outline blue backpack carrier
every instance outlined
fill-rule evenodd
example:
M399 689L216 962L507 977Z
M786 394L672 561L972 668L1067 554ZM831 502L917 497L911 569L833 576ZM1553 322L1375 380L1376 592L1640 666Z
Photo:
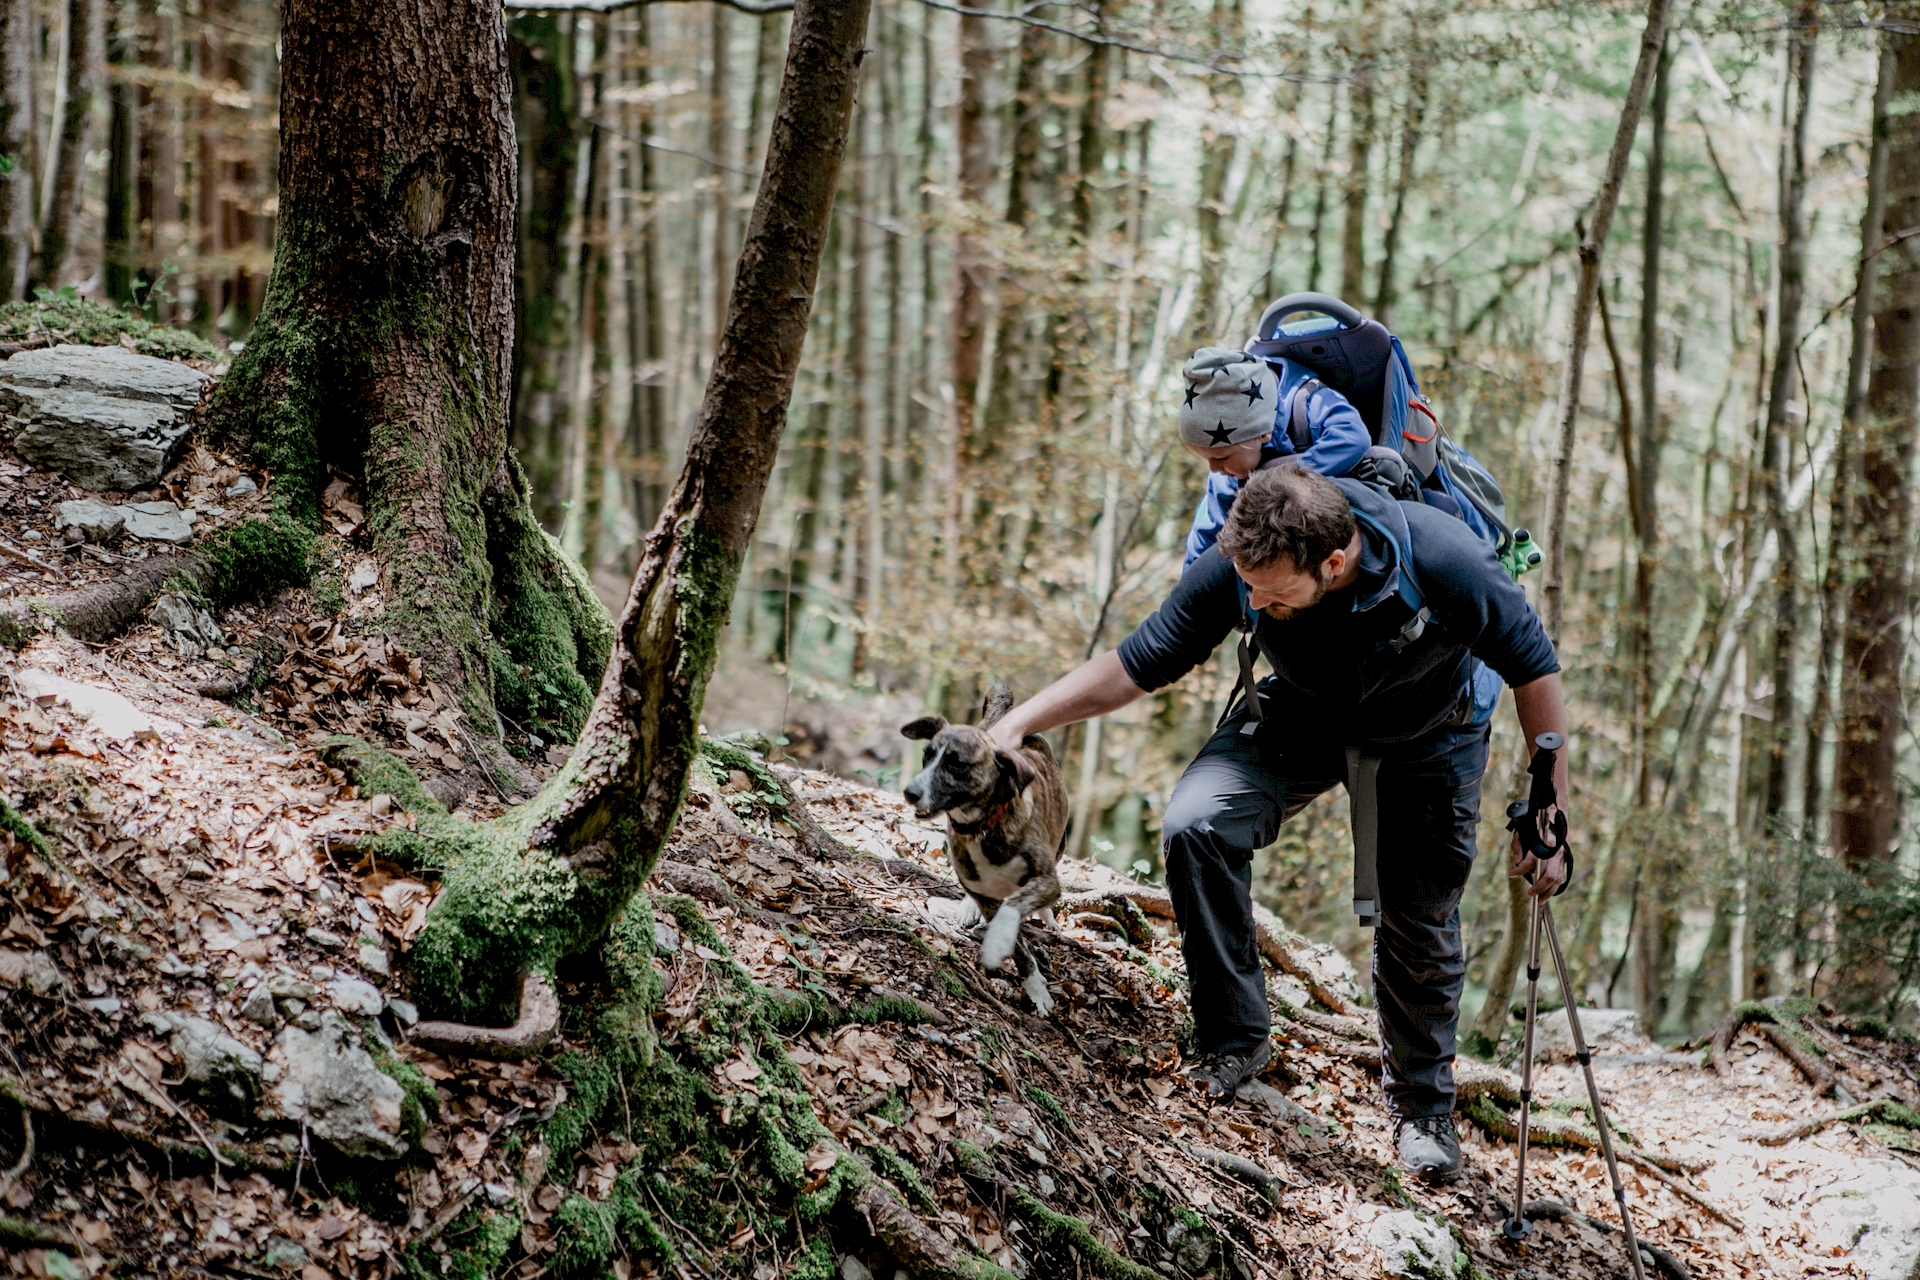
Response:
M1289 359L1313 375L1294 395L1288 430L1297 454L1310 446L1306 409L1312 394L1324 385L1345 395L1369 429L1374 445L1350 474L1355 479L1378 486L1402 501L1420 501L1454 515L1490 545L1505 568L1516 578L1542 560L1527 531L1508 525L1503 488L1481 463L1449 437L1422 393L1402 344L1386 327L1339 299L1310 291L1281 297L1266 309L1245 351L1272 360ZM1397 650L1420 638L1429 616L1413 573L1409 532L1403 518L1391 528L1356 509L1354 514L1370 531L1393 546L1402 569L1396 589L1412 616L1392 646ZM1257 623L1245 582L1236 576L1243 622L1239 661L1251 717L1242 732L1253 733L1260 721L1259 699L1253 692L1254 629ZM1493 672L1477 661L1473 664L1471 725L1485 724L1494 711L1503 684Z

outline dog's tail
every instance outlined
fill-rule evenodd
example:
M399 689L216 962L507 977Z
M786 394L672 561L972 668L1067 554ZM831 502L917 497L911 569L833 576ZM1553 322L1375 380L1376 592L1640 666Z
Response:
M1003 681L994 681L988 688L983 705L982 717L979 727L989 728L1011 710L1015 700L1011 688Z

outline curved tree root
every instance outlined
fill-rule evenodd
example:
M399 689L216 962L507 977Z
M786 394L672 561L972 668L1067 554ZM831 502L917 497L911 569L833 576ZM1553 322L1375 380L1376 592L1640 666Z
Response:
M557 1031L560 1019L560 1002L550 983L536 972L525 973L520 986L518 1015L513 1025L505 1028L492 1028L445 1021L422 1021L408 1034L408 1042L441 1054L497 1061L521 1061L542 1051Z
M1756 1025L1760 1034L1777 1048L1812 1085L1816 1096L1834 1095L1838 1087L1837 1078L1808 1043L1803 1044L1794 1033L1798 1028L1781 1022L1774 1009L1764 1005L1746 1001L1735 1007L1712 1034L1709 1050L1712 1067L1723 1080L1731 1077L1731 1067L1727 1055L1733 1040L1744 1026ZM1791 1022L1798 1023L1798 1017L1792 1017Z
M1180 1143L1181 1149L1197 1160L1253 1186L1274 1204L1280 1203L1281 1193L1286 1185L1282 1179L1251 1160L1234 1154L1194 1144Z
M1013 1280L1011 1274L991 1261L968 1255L952 1245L917 1216L888 1185L876 1178L870 1179L855 1193L853 1203L878 1241L918 1280Z
M1749 1135L1751 1140L1762 1146L1782 1146L1796 1139L1811 1136L1834 1124L1852 1122L1876 1116L1886 1122L1905 1128L1920 1130L1920 1112L1889 1099L1878 1099L1822 1116L1810 1118L1778 1128Z
M52 1247L78 1252L80 1247L71 1236L57 1228L35 1221L0 1215L0 1248L19 1249Z
M203 556L192 553L152 557L138 562L115 577L55 595L14 600L0 607L0 640L15 648L24 645L46 620L85 642L99 643L113 638L133 623L150 601L177 577L197 584L209 568Z
M1603 1234L1619 1234L1619 1228L1613 1224L1581 1214L1558 1201L1541 1200L1527 1202L1522 1213L1530 1221L1545 1220L1589 1227ZM1690 1274L1682 1263L1672 1254L1641 1238L1638 1242L1641 1253L1666 1280L1691 1280Z

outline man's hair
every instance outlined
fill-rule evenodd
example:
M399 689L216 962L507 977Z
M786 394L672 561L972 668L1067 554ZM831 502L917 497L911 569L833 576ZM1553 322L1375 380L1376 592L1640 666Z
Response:
M1284 560L1301 572L1315 575L1334 550L1348 547L1356 530L1356 521L1344 493L1326 477L1288 464L1254 473L1240 488L1217 544L1236 565L1260 571Z

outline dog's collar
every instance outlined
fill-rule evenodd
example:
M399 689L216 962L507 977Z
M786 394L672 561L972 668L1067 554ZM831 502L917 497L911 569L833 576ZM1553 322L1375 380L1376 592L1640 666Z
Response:
M1019 798L1017 791L1014 795L989 807L977 822L963 823L955 819L950 812L947 816L951 830L957 834L967 836L977 836L998 826L1012 809Z

